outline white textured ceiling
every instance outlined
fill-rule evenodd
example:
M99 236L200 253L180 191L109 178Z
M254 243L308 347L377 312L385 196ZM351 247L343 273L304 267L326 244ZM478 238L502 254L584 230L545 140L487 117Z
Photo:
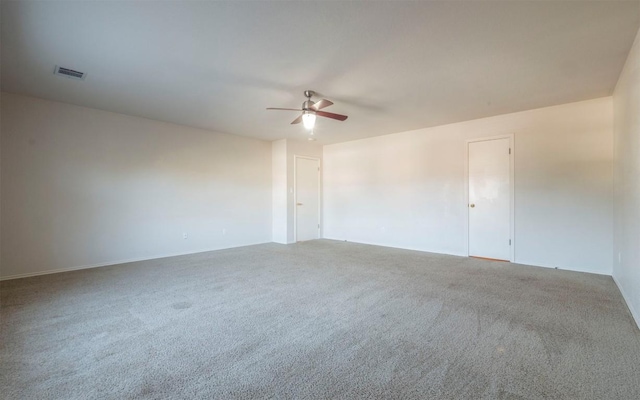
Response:
M350 115L345 123L319 118L315 133L321 143L332 143L611 95L640 22L640 1L428 2L89 2L3 2L2 7L2 90L148 118L263 139L305 138L303 125L289 125L297 114L264 110L268 107L300 107L305 89L313 89L336 104L326 110ZM53 75L55 64L87 72L87 81L80 82Z

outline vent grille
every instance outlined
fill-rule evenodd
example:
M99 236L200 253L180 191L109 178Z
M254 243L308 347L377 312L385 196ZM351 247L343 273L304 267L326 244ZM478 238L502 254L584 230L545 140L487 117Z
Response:
M62 67L56 65L55 67L54 74L59 75L61 75L72 79L83 80L85 79L86 75L86 73Z

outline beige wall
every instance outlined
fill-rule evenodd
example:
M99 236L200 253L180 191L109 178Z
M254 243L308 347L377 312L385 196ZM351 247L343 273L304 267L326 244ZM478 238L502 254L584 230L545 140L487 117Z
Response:
M637 322L640 327L640 32L639 32L618 82L613 96L614 110L614 164L615 168L614 193L615 203L613 275Z
M612 274L612 99L604 98L471 121L325 146L324 151L324 203L325 237L337 239L466 256L466 230L465 174L466 140L508 134L515 134L515 259L518 263L606 274Z
M11 94L2 93L1 115L2 209L0 275L4 277L211 250L271 241L271 143L263 141L207 131Z
M288 212L288 193L287 170L287 139L282 139L272 142L272 239L274 242L284 244L288 243L287 235L288 229L288 222L287 218Z

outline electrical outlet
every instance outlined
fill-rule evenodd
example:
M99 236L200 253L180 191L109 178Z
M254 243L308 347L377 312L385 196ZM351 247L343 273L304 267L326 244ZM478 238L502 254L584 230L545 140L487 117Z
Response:
M187 239L188 237L187 233L183 233L183 239Z
M618 263L621 263L621 252L618 252Z
M222 230L222 234L225 235L226 235L226 228L223 228Z

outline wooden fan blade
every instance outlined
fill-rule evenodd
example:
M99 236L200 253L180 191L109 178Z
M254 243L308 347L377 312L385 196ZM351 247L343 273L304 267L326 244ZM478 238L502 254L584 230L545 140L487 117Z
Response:
M335 103L325 99L321 99L312 106L310 108L317 111L323 108L325 108Z
M302 122L302 115L301 115L293 121L292 120L291 124L297 124L301 122Z
M319 116L325 117L342 121L346 120L349 117L347 116L333 113L321 111L316 111L316 115Z
M297 111L301 111L303 110L299 109L283 108L265 108L268 110L280 110Z

